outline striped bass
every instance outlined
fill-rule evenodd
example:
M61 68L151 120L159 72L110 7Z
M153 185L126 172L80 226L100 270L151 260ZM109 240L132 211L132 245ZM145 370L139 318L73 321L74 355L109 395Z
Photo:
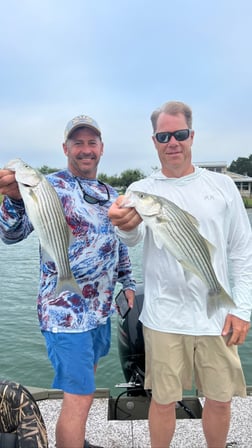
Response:
M145 223L151 230L155 244L160 250L164 247L171 253L187 272L189 271L199 277L205 284L208 288L207 314L210 318L216 310L222 307L228 308L232 308L236 307L235 303L219 282L212 265L210 251L214 249L213 245L209 242L199 233L198 228L199 224L195 217L183 210L174 203L162 197L138 191L131 191L126 194L121 207L134 207Z
M15 177L25 206L26 212L38 236L42 250L43 261L51 260L55 263L57 271L57 275L56 296L65 291L68 291L82 295L81 290L74 277L71 270L69 261L68 250L72 235L65 218L64 210L58 195L53 187L42 173L34 169L25 163L20 159L14 159L7 163L5 168L15 172Z

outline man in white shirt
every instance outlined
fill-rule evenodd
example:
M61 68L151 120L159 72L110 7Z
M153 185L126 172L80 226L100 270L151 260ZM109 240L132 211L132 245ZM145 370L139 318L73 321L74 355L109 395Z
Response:
M232 309L220 308L210 318L207 313L208 289L201 279L190 273L189 279L180 263L165 248L159 249L155 244L152 233L135 209L120 207L123 198L119 197L109 210L109 216L123 242L131 247L144 239L143 261L144 269L144 301L140 319L143 324L146 363L145 374L145 389L152 389L152 397L149 414L149 423L151 443L152 448L166 448L170 445L176 426L175 403L182 399L183 389L191 389L193 376L197 388L206 397L202 419L203 428L208 448L225 448L230 422L231 400L234 395L246 397L246 387L237 347L244 342L249 330L252 304L252 236L250 223L240 195L234 183L228 176L195 167L192 163L191 147L193 143L192 114L190 107L183 103L174 101L167 103L152 113L153 139L161 164L161 169L145 179L135 182L128 189L132 191L139 191L163 197L171 201L195 217L199 223L199 231L215 248L212 264L219 282L232 298L235 304Z

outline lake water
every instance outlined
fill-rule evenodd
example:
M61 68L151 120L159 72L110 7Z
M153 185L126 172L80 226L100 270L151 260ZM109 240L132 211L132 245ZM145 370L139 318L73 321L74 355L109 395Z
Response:
M0 270L1 274L0 293L0 378L17 381L24 385L31 386L50 388L53 376L53 371L47 357L43 338L40 332L37 319L36 302L39 269L38 248L38 241L36 236L33 232L28 239L12 246L7 246L0 241ZM112 343L109 355L101 360L98 367L96 377L96 384L98 388L109 388L113 396L117 396L120 391L113 386L118 383L125 381L120 363L117 345L117 316L112 316ZM252 386L252 328L245 343L239 349L247 383ZM141 282L142 277L141 256L141 245L130 249L134 275L137 281ZM249 220L252 224L252 210L248 210Z

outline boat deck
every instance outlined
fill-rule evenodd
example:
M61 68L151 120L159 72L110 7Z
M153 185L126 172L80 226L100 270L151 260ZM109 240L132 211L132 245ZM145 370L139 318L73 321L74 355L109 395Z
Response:
M108 390L104 389L97 391L87 422L86 437L92 444L100 446L104 448L150 448L150 442L147 419L139 420L114 420L109 417L109 401ZM229 434L228 435L228 443L232 446L238 448L247 448L252 447L252 390L249 390L246 398L241 398L235 397L232 402L232 416ZM55 425L60 411L62 399L62 392L46 390L40 391L29 388L37 400L47 428L49 443L49 448L55 448ZM176 431L173 440L171 444L171 448L206 448L206 445L201 426L201 419L182 418L176 420ZM199 398L200 402L204 407L204 398Z

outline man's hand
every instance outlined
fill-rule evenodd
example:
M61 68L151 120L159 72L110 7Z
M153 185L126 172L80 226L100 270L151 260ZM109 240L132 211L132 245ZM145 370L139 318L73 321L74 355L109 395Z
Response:
M139 225L142 220L142 219L136 211L135 208L122 207L120 206L122 203L124 198L123 194L116 199L116 200L111 206L108 211L108 215L113 225L124 231L129 231L133 229L138 225Z
M230 333L230 337L227 342L227 346L236 345L240 345L244 343L250 327L250 322L245 321L231 314L228 314L226 318L222 333L222 336L226 336Z
M0 194L9 196L10 198L18 200L22 198L21 197L18 187L18 183L16 181L15 177L15 173L12 171L4 169L0 169Z
M130 309L131 308L133 307L135 295L135 291L134 291L130 289L126 289L125 291L125 295L127 299Z

